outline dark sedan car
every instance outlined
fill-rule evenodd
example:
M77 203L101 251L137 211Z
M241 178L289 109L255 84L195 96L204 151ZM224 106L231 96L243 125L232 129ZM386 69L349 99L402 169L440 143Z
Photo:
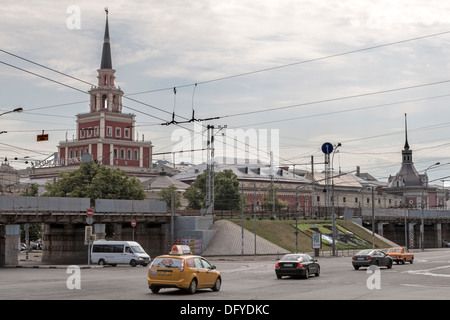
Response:
M368 267L372 265L379 266L384 266L389 269L393 266L393 261L391 257L384 252L380 250L372 249L365 249L367 250L362 250L352 257L352 264L355 270L357 270L361 267Z
M316 276L320 276L320 266L317 261L312 258L306 254L288 254L284 255L275 266L275 272L278 279L280 279L284 276L288 276L301 277L307 279L311 273Z

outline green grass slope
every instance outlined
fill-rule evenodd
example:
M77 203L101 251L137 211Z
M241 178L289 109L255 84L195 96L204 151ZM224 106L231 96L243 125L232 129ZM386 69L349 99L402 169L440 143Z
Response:
M291 252L295 252L296 246L296 238L295 229L296 223L295 219L275 220L264 219L262 220L256 220L256 234L261 237ZM347 250L368 248L372 248L372 234L353 222L339 219L336 223L339 233L339 240L337 243L337 250ZM332 220L310 220L298 219L298 252L309 252L313 251L311 233L319 232L326 236L322 238L322 251L328 251L332 250L331 242L327 242L326 233L331 234L331 230ZM255 221L252 219L244 219L244 228L253 233L255 230ZM389 244L375 237L375 248L389 248ZM242 219L227 219L241 226Z

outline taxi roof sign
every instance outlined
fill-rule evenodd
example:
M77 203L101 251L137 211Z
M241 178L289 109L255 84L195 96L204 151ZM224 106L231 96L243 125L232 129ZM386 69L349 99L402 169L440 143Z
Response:
M191 254L191 251L189 246L185 245L173 245L172 249L171 250L170 254Z

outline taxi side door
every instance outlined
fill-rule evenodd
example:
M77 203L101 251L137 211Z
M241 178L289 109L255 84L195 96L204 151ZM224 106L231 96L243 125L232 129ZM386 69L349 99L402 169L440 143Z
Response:
M198 285L198 288L212 287L215 281L215 273L209 271L213 270L210 264L205 260L199 257L195 257L194 260L194 267L192 268L195 272L197 276L198 282L197 287Z

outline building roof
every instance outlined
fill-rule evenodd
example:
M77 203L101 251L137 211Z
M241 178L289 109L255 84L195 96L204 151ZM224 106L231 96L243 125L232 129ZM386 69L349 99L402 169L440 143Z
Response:
M221 172L225 170L230 170L237 176L238 180L243 180L270 181L272 172L271 167L263 163L249 164L221 164L216 162L214 165L214 172ZM310 181L301 176L295 175L291 172L278 167L274 167L273 172L274 180L277 182L287 182L310 183ZM198 165L193 166L185 171L174 175L173 178L183 181L194 181L198 175L203 173L207 167L206 162Z
M171 177L165 175L161 175L144 181L141 184L145 191L153 191L155 192L160 191L169 187L169 186L173 185L175 186L177 190L182 190L182 191L186 190L189 186L189 185L185 183Z

